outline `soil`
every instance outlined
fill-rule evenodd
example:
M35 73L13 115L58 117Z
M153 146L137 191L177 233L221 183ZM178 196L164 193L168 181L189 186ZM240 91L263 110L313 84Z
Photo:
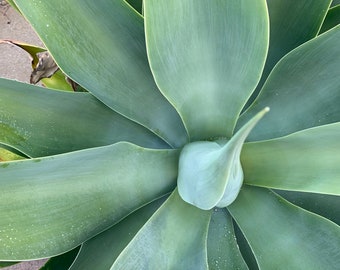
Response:
M17 11L10 7L6 1L0 1L0 39L10 39L24 42L40 46L44 46L34 31L27 22ZM0 77L16 80L23 82L29 83L30 75L32 70L31 65L31 61L27 53L13 45L5 44L0 44ZM47 260L39 260L37 261L23 262L9 267L1 268L1 270L38 270Z

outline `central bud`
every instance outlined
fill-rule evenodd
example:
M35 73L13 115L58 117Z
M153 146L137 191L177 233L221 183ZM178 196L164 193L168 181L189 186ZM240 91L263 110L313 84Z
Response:
M237 197L243 182L243 173L240 161L240 156L243 144L250 132L257 123L269 110L269 108L265 108L255 116L246 124L228 141L224 144L215 142L203 141L195 142L187 144L183 149L180 155L179 163L178 184L178 191L183 200L203 210L208 210L214 207L225 207L231 204Z

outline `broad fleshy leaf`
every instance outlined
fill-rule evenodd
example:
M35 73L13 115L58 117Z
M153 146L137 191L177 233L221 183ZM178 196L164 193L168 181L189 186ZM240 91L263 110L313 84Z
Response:
M247 121L261 109L266 106L271 107L271 113L256 126L248 138L249 141L269 139L283 136L304 129L340 121L340 82L339 78L340 62L340 25L331 30L313 39L294 50L288 54L277 64L268 78L260 94L253 104L240 118L237 124L238 128L242 127Z
M261 142L247 143L244 145L241 157L242 166L244 170L244 180L246 184L277 189L321 193L335 195L340 195L340 150L340 123L335 123L305 130L280 138Z
M174 146L182 146L186 141L186 133L180 118L175 110L166 100L159 91L153 79L147 60L143 25L143 19L124 0L102 1L99 5L96 1L88 0L59 0L57 5L52 1L37 1L15 0L18 7L34 28L61 69L70 78L90 92L111 108L116 111L148 128Z
M123 251L111 268L111 270L122 269L159 269L160 266L163 269L208 269L207 259L206 240L208 231L208 227L212 211L207 211L201 210L184 202L180 197L176 189L169 198L155 213L145 224L129 244Z
M337 268L340 264L340 258L338 252L340 248L340 227L334 223L322 217L311 213L293 205L271 191L267 189L254 187L244 186L241 191L237 199L228 209L247 239L253 251L259 265L259 269L282 269L282 265L286 269L307 269L314 270L323 269L332 270Z
M160 139L145 128L127 119L111 110L88 93L74 93L62 91L50 91L43 88L0 78L0 144L8 145L32 157L51 155L87 148L106 145L125 140L145 147L162 148L168 148L167 144Z
M109 269L122 251L128 244L140 229L160 206L164 202L165 198L163 197L151 203L134 212L111 228L92 238L83 244L75 262L69 270L84 270L105 269Z
M162 0L144 0L145 27L148 55L151 68L157 84L162 92L174 106L180 114L192 140L204 140L221 136L231 137L238 116L242 108L257 84L262 72L267 52L269 35L266 1L262 0L217 1L194 0L188 1L174 0L170 1Z
M177 173L178 151L174 150L152 150L143 148L127 143L119 143L109 146L96 148L44 158L31 160L0 163L0 212L2 213L0 221L0 239L2 247L0 251L0 260L23 260L53 256L66 252L111 226L136 209L149 202L171 191L175 185Z
M269 48L265 67L260 81L254 94L254 98L257 95L275 64L286 54L300 45L316 36L324 19L331 1L332 0L301 0L297 1L277 0L267 0L270 22L270 35ZM252 98L249 102L254 100Z
M183 200L201 209L206 210L211 209L216 206L219 207L225 207L230 204L236 199L243 182L243 172L240 161L240 156L242 147L245 140L248 135L261 118L269 111L269 108L265 108L255 116L234 135L231 140L220 144L216 142L202 141L195 142L185 145L181 152L179 161L178 184L178 191Z
M244 261L237 244L233 225L231 216L225 208L215 208L212 214L210 222L207 242L208 262L209 268L210 270L231 269L245 270L249 268Z

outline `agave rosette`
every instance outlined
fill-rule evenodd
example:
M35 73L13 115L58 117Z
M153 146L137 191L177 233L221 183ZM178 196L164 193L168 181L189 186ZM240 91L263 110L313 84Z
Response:
M27 159L0 163L1 210L0 229L0 261L17 261L51 257L49 264L54 266L67 261L71 269L166 269L276 269L284 265L288 269L335 269L340 263L337 253L340 247L339 210L336 206L340 193L340 139L340 46L340 27L326 14L339 14L339 6L330 7L331 1L301 1L292 3L282 0L205 1L201 0L180 1L148 0L127 2L122 0L102 1L34 1L14 0L16 6L32 25L63 72L88 92L75 93L48 89L0 78L0 142L2 147Z

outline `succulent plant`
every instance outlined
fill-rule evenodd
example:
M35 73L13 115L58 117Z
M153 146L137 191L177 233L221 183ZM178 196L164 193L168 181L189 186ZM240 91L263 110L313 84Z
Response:
M330 6L332 1L241 0L237 1L161 0L130 1L116 0L32 1L16 0L11 3L23 14L37 32L62 73L88 92L73 92L40 87L0 78L0 158L6 161L0 162L0 260L5 262L51 258L43 269L329 269L336 269L340 264L340 214L339 210L340 180L340 48L339 5Z

